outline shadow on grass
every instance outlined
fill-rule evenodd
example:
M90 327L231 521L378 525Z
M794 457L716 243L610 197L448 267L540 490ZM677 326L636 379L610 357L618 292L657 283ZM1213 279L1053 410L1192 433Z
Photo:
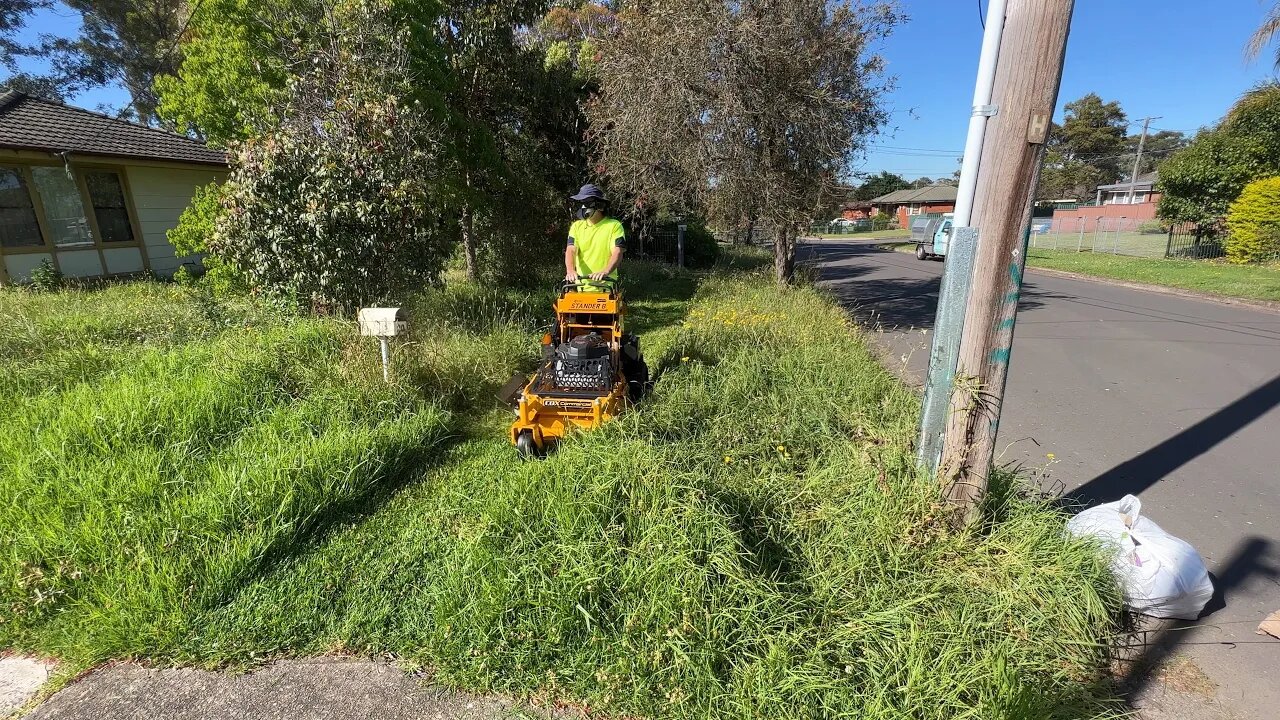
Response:
M465 426L445 429L431 444L414 446L401 453L370 483L366 491L343 501L326 505L297 525L295 531L270 543L256 562L231 578L215 606L230 604L242 590L271 575L280 567L316 549L337 530L373 515L404 489L420 481L425 475L448 460L451 450L472 437L476 432Z

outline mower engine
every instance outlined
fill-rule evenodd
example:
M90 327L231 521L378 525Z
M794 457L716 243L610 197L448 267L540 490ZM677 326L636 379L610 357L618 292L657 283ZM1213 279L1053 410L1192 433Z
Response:
M555 360L553 366L555 386L562 389L583 390L608 390L614 383L611 355L609 346L598 333L594 332L578 336L567 342L561 344L554 350Z

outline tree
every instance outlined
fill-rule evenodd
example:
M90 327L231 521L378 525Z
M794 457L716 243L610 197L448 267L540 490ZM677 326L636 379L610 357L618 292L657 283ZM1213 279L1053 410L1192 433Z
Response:
M216 147L271 130L278 118L274 111L284 100L286 83L297 68L291 66L291 58L304 57L314 49L315 37L308 31L323 22L323 4L306 0L203 0L190 20L190 30L182 47L182 58L172 71L157 78L153 86L158 97L157 115L181 131L197 134Z
M223 209L207 249L230 265L256 289L305 304L351 309L363 304L401 298L414 287L437 278L455 238L454 226L441 212L441 129L413 94L424 78L416 73L406 48L411 47L411 33L384 4L365 0L336 0L325 8L323 23L310 29L317 41L305 55L286 60L303 70L288 83L278 125L266 133L231 145L233 170L220 192Z
M32 13L50 5L50 0L0 0L0 66L7 70L8 76L0 85L0 90L21 92L26 94L59 101L64 98L59 84L54 77L33 74L20 69L17 62L20 57L40 54L39 48L31 47L17 41L16 36Z
M1184 133L1178 131L1161 130L1148 135L1144 146L1139 168L1139 174L1145 174L1155 171L1170 155L1188 144L1189 140ZM1127 152L1132 155L1136 155L1141 135L1131 135L1127 140L1128 147ZM1131 172L1131 167L1125 172Z
M1275 38L1280 32L1280 2L1276 2L1265 17L1262 23L1248 41L1245 52L1248 59L1256 59L1262 52ZM1275 65L1280 70L1280 48L1276 48Z
M917 189L927 187L933 185L935 181L932 178L926 177L921 177L911 182L911 187Z
M586 174L587 159L583 147L584 121L579 104L584 86L571 67L546 67L546 49L533 31L547 6L546 0L441 2L437 0L381 0L409 35L408 60L421 80L413 94L439 126L442 188L437 210L457 225L469 277L527 271L528 263L518 262L530 248L549 249L550 227L563 220L566 190ZM159 80L160 114L182 128L203 134L212 144L224 144L271 131L280 116L275 109L288 82L302 70L292 58L302 57L321 40L311 29L328 21L326 3L319 0L207 0L195 16L177 73Z
M868 177L858 188L855 194L855 199L861 201L867 201L898 190L910 188L911 184L899 175L882 170L879 174Z
M49 4L48 0L0 0L0 64L12 73L17 73L16 57L31 53L31 48L23 45L15 40L15 35L24 25L28 16L36 10L45 7Z
M1250 181L1280 174L1280 83L1272 82L1253 88L1241 98L1216 127L1200 132L1191 143L1171 156L1161 166L1157 190L1162 193L1158 209L1160 217L1170 223L1190 222L1201 224L1216 222L1226 214L1228 208Z
M52 62L58 88L65 92L114 83L122 85L131 95L131 114L141 121L149 123L156 120L157 97L153 88L156 78L163 74L174 72L180 60L179 45L180 35L185 31L190 10L188 0L63 0L66 5L80 13L83 26L76 38L54 38L45 42L40 52Z
M1090 93L1065 105L1064 123L1052 125L1036 199L1046 200L1070 197L1079 199L1092 196L1097 186L1119 181L1125 171L1122 166L1129 150L1127 135L1127 117L1117 101L1104 103L1096 93Z
M602 174L614 190L642 205L694 209L720 220L757 217L775 230L775 273L779 283L791 281L797 225L818 210L837 184L838 173L888 117L881 104L885 88L882 59L870 53L874 41L885 36L900 19L891 3L849 4L810 0L656 0L630 5L619 17L618 32L601 45L600 95L588 110Z

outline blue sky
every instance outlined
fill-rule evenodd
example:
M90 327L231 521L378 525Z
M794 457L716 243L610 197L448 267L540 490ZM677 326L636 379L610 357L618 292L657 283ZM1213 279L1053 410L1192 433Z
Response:
M1060 120L1062 104L1090 92L1121 103L1131 120L1147 116L1163 116L1153 127L1191 132L1216 121L1243 91L1274 75L1271 51L1252 64L1246 64L1242 52L1245 41L1260 22L1271 0L1077 0L1057 112ZM948 177L954 172L964 142L981 40L977 0L899 0L911 18L880 49L899 85L888 101L893 114L890 127L876 139L868 157L856 165L860 171L888 170L909 177ZM23 38L33 43L39 33L74 35L79 23L74 14L64 9L42 12L31 21ZM129 100L120 88L100 88L73 98L74 103L91 109L121 107Z
M1274 76L1272 51L1250 65L1244 61L1243 44L1260 23L1271 1L1245 0L1076 0L1057 112L1060 121L1063 104L1090 92L1120 103L1131 121L1146 116L1162 116L1152 127L1190 132L1217 121L1242 93L1260 81ZM910 177L949 177L955 170L965 138L981 40L977 0L899 0L911 19L883 44L882 52L899 86L890 99L892 126L876 140L867 159L856 166L872 173L884 169ZM932 154L903 148L943 151Z

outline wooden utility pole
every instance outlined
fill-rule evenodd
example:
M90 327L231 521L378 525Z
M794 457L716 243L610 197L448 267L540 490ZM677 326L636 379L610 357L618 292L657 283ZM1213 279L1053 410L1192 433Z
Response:
M979 232L972 286L967 305L939 475L952 502L964 509L970 521L986 491L993 457L1022 282L1032 205L1044 148L1056 104L1074 0L1008 0L992 101L997 113L990 119L983 148L971 223Z
M1144 117L1143 128L1136 154L1128 192L1127 202L1132 205L1135 195L1136 181L1140 168L1143 153L1151 122L1162 117Z

